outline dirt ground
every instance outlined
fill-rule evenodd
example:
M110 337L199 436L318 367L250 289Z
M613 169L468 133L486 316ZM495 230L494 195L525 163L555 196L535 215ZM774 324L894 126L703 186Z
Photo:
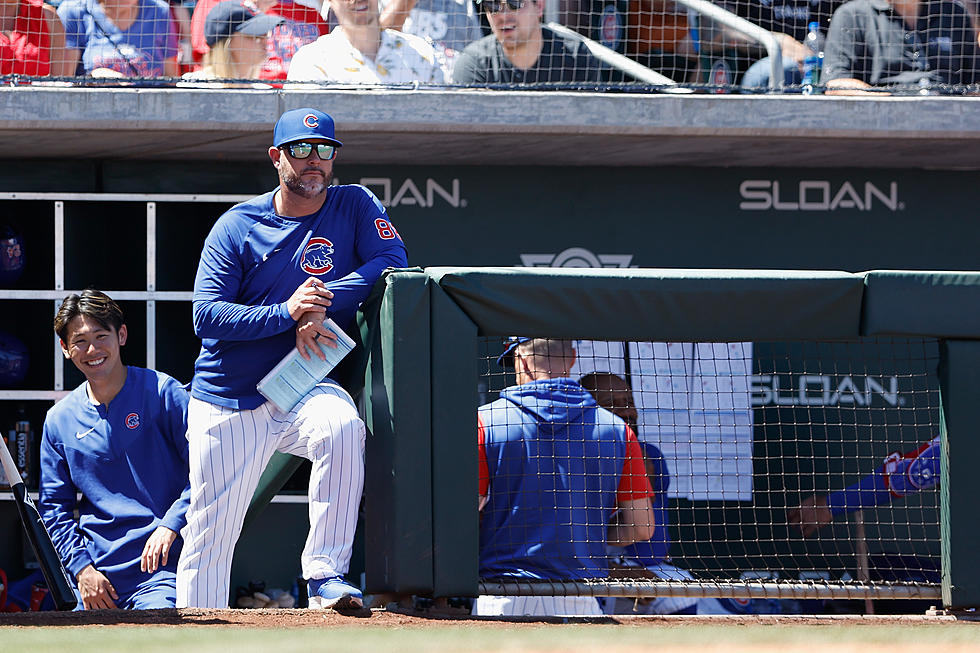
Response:
M785 616L773 615L729 616L664 616L584 618L508 618L474 617L460 611L425 611L366 609L341 613L331 610L269 609L167 609L163 610L135 611L110 610L79 612L36 612L0 614L0 627L41 627L176 626L269 628L351 627L408 628L468 627L491 628L505 626L509 628L569 623L620 624L635 626L676 626L714 623L747 625L764 624L793 626L810 625L838 626L843 625L925 624L938 623L967 627L980 628L980 621L968 616L924 616L916 615L894 616Z

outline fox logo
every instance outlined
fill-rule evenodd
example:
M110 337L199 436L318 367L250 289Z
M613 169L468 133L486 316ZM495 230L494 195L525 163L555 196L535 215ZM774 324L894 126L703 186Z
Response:
M304 251L300 269L311 275L322 275L332 270L334 266L330 257L334 252L333 244L327 239L323 237L313 237L309 241Z

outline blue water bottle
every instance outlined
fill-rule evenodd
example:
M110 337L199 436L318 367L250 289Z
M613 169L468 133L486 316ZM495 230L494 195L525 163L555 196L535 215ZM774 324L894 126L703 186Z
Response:
M819 94L818 86L820 82L821 71L824 54L823 49L824 40L819 28L819 22L813 21L808 24L808 32L804 40L805 54L803 65L802 91L804 95Z

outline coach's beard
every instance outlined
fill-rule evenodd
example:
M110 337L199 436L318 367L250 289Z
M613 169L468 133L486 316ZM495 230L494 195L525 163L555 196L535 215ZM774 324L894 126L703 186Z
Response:
M326 187L325 175L322 171L316 170L305 170L304 172L316 172L320 175L320 179L304 179L302 175L298 175L291 171L283 176L283 182L290 191L306 199L311 199L323 193Z

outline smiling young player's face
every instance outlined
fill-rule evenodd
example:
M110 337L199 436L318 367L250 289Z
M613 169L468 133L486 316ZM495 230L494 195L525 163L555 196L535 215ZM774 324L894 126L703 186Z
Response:
M67 341L61 341L63 353L85 376L90 381L109 381L125 374L125 369L120 356L120 348L125 344L127 337L127 330L124 324L117 330L110 326L106 328L87 315L78 315L69 323L67 331Z

